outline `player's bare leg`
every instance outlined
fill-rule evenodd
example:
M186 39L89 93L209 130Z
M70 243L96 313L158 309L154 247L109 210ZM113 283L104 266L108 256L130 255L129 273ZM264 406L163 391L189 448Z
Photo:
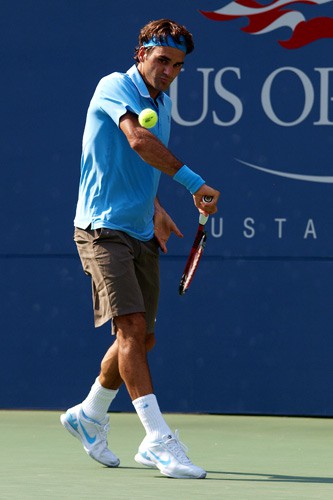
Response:
M121 378L125 383L130 396L132 400L153 393L152 381L147 360L146 345L146 321L143 313L135 313L122 316L115 318L117 330L118 358L118 364L119 374ZM108 366L112 370L112 364Z
M194 465L186 455L178 437L172 434L160 411L153 389L147 358L146 345L146 322L143 314L133 314L116 318L118 350L118 363L120 376L125 383L137 413L146 431L146 436L140 446L135 460L143 465L157 467L165 475L176 478L205 478L206 472L202 469Z
M101 371L99 377L99 381L102 386L108 389L112 389L114 390L119 389L123 382L123 381L119 373L118 357L119 345L118 339L116 339L110 348L109 348L101 362ZM155 335L152 333L148 333L145 338L145 344L146 352L152 350L156 342Z
M61 421L65 428L75 437L81 441L86 452L97 461L110 467L115 467L119 465L119 460L108 448L107 436L109 427L109 418L107 414L110 405L123 381L119 371L118 356L122 349L119 349L119 342L117 339L107 352L102 361L100 375L96 380L91 389L86 399L80 404L68 410L65 414L61 415ZM141 314L139 318L130 318L130 321L122 321L118 322L126 328L136 323L133 333L136 333L137 328L143 328L145 333L145 322ZM143 349L146 356L146 350L150 350L156 342L153 334L148 337L144 333L143 340ZM151 382L147 387L151 393ZM142 342L141 335L137 335L141 342ZM120 336L122 340L122 330Z

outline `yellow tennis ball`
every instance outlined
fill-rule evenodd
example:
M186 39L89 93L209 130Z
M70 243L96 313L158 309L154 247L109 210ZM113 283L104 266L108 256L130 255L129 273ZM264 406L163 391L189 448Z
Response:
M141 126L145 128L151 128L155 126L158 120L158 116L156 112L153 109L147 108L140 112L138 119Z

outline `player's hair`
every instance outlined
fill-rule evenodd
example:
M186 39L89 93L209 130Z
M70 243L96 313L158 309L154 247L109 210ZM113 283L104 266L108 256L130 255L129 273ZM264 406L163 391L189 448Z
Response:
M152 21L145 25L141 30L139 34L138 40L139 44L135 49L134 59L138 62L138 53L139 49L143 44L144 42L148 42L154 37L162 40L170 36L178 43L180 42L180 37L184 37L186 45L186 54L191 53L194 49L194 44L192 34L187 30L185 26L179 24L169 19L161 19ZM146 50L150 50L154 49L154 47L147 47Z

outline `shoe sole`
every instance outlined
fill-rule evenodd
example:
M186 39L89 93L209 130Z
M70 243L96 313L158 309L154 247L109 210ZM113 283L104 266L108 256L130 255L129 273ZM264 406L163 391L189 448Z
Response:
M207 474L206 472L203 473L199 476L192 476L174 475L168 474L160 470L161 473L167 477L173 478L176 479L205 479L205 478Z
M149 461L143 458L141 454L137 453L134 458L137 463L146 467L153 469L159 469L155 463L151 461ZM161 470L160 471L161 473L167 477L178 479L204 479L206 476L206 472L202 473L202 475L198 476L189 476L173 475L167 474Z
M66 414L62 414L60 417L61 424L66 428L72 436L76 438L83 444L80 434L68 423L66 416ZM101 464L105 466L110 468L114 468L118 467L120 463L119 459L111 464L107 464L102 462L96 458L91 454L89 450L86 449L83 445L84 449L88 455L89 456L96 461Z
M158 468L153 462L149 460L149 461L142 457L143 456L139 453L137 453L134 458L137 463L146 467L154 469L158 469Z

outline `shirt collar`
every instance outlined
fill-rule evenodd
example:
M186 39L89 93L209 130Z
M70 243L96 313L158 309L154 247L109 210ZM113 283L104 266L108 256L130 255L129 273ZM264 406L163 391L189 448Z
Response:
M136 65L134 64L127 72L127 73L137 88L142 97L148 98L152 98L151 97L144 81L139 71L138 70ZM157 100L161 100L162 103L164 103L164 93L160 92L157 97Z

